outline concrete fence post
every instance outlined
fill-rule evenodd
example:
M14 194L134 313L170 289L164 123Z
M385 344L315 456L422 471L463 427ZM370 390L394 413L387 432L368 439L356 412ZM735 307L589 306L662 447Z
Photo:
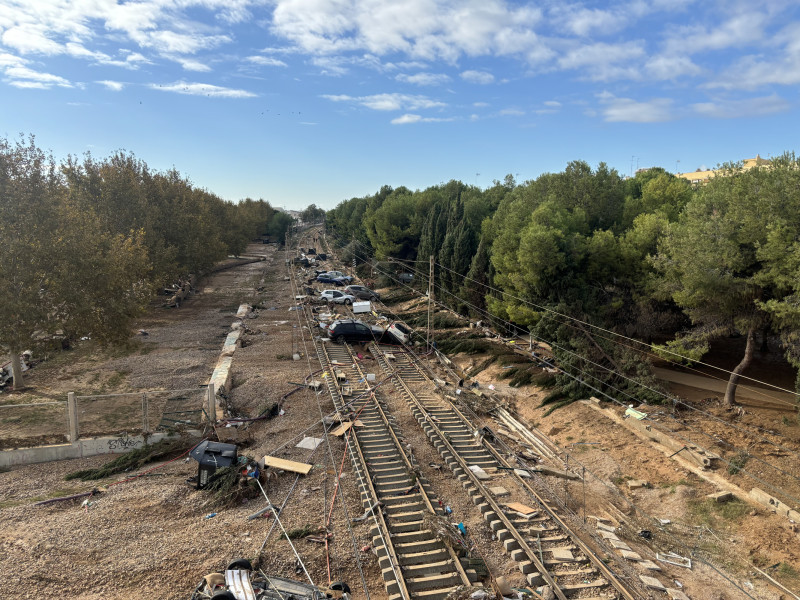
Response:
M143 421L142 426L142 430L143 434L149 434L148 402L147 393L142 393L142 417Z
M68 419L69 441L72 443L77 443L79 436L79 423L76 397L74 392L69 392L67 400L67 413Z
M209 383L207 387L207 408L206 406L207 417L212 425L216 420L216 400L215 387L214 383Z

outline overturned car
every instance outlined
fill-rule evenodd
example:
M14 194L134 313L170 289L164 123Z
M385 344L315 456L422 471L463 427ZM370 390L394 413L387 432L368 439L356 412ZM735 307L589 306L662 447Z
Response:
M231 562L224 571L206 575L196 588L191 596L191 600L286 600L290 598L297 600L316 600L337 599L349 600L350 588L345 582L334 582L327 588L322 589L310 584L266 574L260 570L255 570L248 559L238 559Z

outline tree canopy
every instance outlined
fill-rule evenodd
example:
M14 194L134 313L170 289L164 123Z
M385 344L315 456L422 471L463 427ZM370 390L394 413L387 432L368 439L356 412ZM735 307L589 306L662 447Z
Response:
M57 335L66 340L88 335L102 343L114 343L129 337L132 321L145 307L155 288L187 274L199 274L229 254L239 255L250 240L271 230L282 235L291 222L290 216L277 212L265 201L247 199L240 203L226 202L208 191L195 187L175 170L154 172L133 155L120 152L100 161L87 154L82 161L71 156L61 164L37 147L33 137L12 142L0 137L0 343L0 347L11 354L16 388L22 384L19 353Z
M639 398L658 402L660 392L649 368L651 343L670 359L699 360L714 339L739 333L749 340L741 363L732 375L726 400L732 403L739 374L746 368L756 335L778 334L790 362L800 367L800 166L794 155L784 155L768 166L744 171L732 164L705 186L695 190L689 182L654 167L627 179L601 162L595 169L581 161L571 161L561 173L549 173L519 184L510 175L485 190L456 181L415 191L385 186L373 196L346 200L327 213L326 225L344 244L356 240L363 256L401 259L410 267L417 263L417 286L427 286L427 258L432 255L436 263L434 287L438 298L463 314L492 321L511 330L530 331L533 336L552 344L561 370L550 402L584 396L584 382L615 398L635 392ZM613 336L613 332L642 341L634 348Z

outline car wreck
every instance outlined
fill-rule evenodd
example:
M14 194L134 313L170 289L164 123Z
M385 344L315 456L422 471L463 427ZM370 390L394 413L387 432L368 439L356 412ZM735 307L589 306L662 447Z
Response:
M310 584L267 574L260 570L254 569L248 559L238 559L231 562L224 571L206 575L191 595L190 600L286 600L290 598L297 600L315 600L336 599L349 600L350 588L345 582L335 582L326 588L322 589Z

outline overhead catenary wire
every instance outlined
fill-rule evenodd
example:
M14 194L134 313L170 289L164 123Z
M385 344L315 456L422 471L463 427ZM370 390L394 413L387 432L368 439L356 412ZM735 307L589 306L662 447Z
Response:
M785 497L791 499L796 502L800 502L800 499L795 498L793 495L778 487L768 482L761 479L742 467L737 467L737 469L749 477L774 491L778 492ZM600 368L605 369L646 388L654 392L661 393L646 386L608 368L583 357L552 342L545 342L554 345L563 351L567 352ZM616 403L624 407L624 404L594 387L589 385L579 378L574 376L559 368L560 371L577 382L587 386ZM489 315L490 313L470 303L466 300L445 289L443 286L439 286L440 290L462 302L481 313ZM630 398L635 399L628 394L584 371L579 369L581 374L592 378L611 388L615 391ZM796 479L796 477L769 463L755 457L760 462ZM682 436L675 436L687 443L693 443ZM731 467L731 462L720 457L720 460ZM513 326L511 322L495 317L501 321ZM705 453L710 451L698 445ZM689 426L689 428L698 433L702 433L693 428ZM675 433L675 430L667 429L671 433ZM652 419L648 419L656 423L660 423ZM545 341L540 338L536 338L540 341ZM558 368L554 365L550 365L551 367Z
M516 327L514 324L477 307L449 291L441 285L437 285L438 289L442 292L449 295L466 304L472 308L486 315L490 320L503 322L510 327ZM709 413L701 410L682 400L673 396L667 396L660 392L656 392L670 399L671 402L680 404L694 411L699 412L708 416L735 429L742 431L747 431L747 428L742 428L732 423L728 423ZM800 457L800 456L797 452L771 440L758 433L752 433L763 441ZM755 391L773 400L784 403L794 408L796 406L768 395L752 387L741 385L744 388ZM400 282L390 274L376 267L373 268L397 282L402 284L402 282ZM636 351L645 353L651 356L654 354L633 348L630 346L623 344L623 345ZM422 293L419 290L403 284L405 287L418 293ZM402 262L422 262L420 261L407 261L400 259L392 259ZM423 276L426 275L423 271L415 270L415 272ZM439 265L452 272L457 274L458 273L442 265ZM490 289L494 289L484 284L480 284ZM610 341L613 341L603 336L599 336ZM716 376L711 375L711 377L718 379ZM548 343L546 340L540 340Z
M608 484L596 475L590 470L587 469L592 475L607 487L626 501L630 503L634 508L638 512L646 516L654 521L658 521L656 519L644 511L637 505L620 494L618 490L612 486ZM726 574L722 573L714 564L706 560L701 558L700 561L707 565L718 573L741 591L750 598L754 598L748 592L735 582L729 579ZM680 540L674 538L671 534L667 533L667 535L671 537L682 546L687 547L685 543ZM379 269L377 269L381 272L385 274L396 281L396 279L392 277L388 274ZM492 315L483 310L484 314L487 314L491 317L495 317ZM402 286L411 289L410 286L404 285ZM576 462L581 463L576 459L572 459ZM693 555L696 549L692 549ZM450 293L446 290L442 290L448 293ZM450 294L457 298L457 296ZM463 301L463 299L459 299ZM512 325L514 324L508 323Z
M589 322L565 314L550 308L522 298L489 285L470 278L466 275L458 272L437 262L436 265L453 273L461 277L466 281L470 281L478 284L492 291L496 292L542 311L556 315L603 332L608 334L634 343L644 345L650 349L651 345L636 339L593 324ZM772 388L781 391L797 396L800 401L800 395L795 391L789 390L780 386L740 374L740 377ZM696 363L717 370L733 375L733 372L724 368L697 360ZM664 349L663 352L683 359L685 358L679 353Z
M707 565L715 571L721 576L727 580L738 589L743 592L746 596L755 600L755 598L751 595L739 585L735 582L731 580L714 565L704 559L700 559L700 561ZM619 492L616 488L614 488L603 481L592 472L589 472L600 481L607 487L613 491L627 501ZM635 509L641 513L645 514L646 516L656 522L656 519L643 511L637 506L634 506ZM386 273L380 269L375 269L385 274L396 281L397 280ZM685 544L681 540L676 540L680 545L685 547ZM411 289L415 289L406 285L402 286ZM397 282L402 284L402 282Z
M758 477L742 467L737 467L738 471L795 502L800 503L800 499L780 488ZM619 405L625 407L625 404L599 389L591 386L583 380L566 371L562 368L541 359L552 368L556 368L563 373L577 382L586 386ZM555 343L548 341L548 343L564 352L571 354L598 367L614 373L651 391L656 391L609 368L594 362ZM580 374L593 379L610 388L616 392L638 402L638 399L593 375L583 370L577 369ZM758 459L758 461L798 480L798 478L765 461ZM481 310L463 299L456 296L442 288L444 292L454 296L474 309ZM687 443L694 443L684 437L679 435L674 436ZM730 467L733 463L721 457L719 459ZM660 423L649 416L645 418L654 423ZM688 425L686 426L697 433L703 433ZM675 430L667 428L670 433L676 434ZM704 451L708 454L709 450L698 445ZM538 337L538 341L545 341Z

